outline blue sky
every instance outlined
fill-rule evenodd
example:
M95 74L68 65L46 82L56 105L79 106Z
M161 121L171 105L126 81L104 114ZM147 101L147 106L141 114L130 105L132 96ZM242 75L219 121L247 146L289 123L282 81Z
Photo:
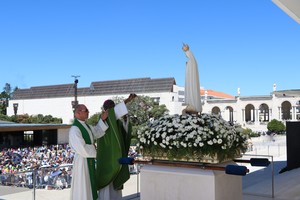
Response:
M270 0L166 0L112 0L106 1L92 0L0 0L0 65L1 73L0 84L1 90L6 83L10 83L12 87L27 88L34 86L51 85L73 83L74 79L71 75L80 75L78 87L88 87L92 81L112 80L147 77L154 78L174 77L178 85L184 86L186 57L181 48L183 42L189 44L191 50L194 54L198 64L201 87L236 95L239 87L242 96L255 95L268 95L272 92L273 84L277 83L277 90L294 89L300 89L299 69L300 65L300 25L279 8Z

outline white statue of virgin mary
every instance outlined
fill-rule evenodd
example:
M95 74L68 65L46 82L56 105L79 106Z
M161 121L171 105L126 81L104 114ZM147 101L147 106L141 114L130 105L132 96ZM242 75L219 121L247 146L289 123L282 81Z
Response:
M182 48L186 55L188 59L186 63L185 87L185 103L187 106L185 110L188 113L197 113L202 112L202 108L200 90L200 86L198 68L197 62L193 54L189 49L189 47L187 44L183 44Z

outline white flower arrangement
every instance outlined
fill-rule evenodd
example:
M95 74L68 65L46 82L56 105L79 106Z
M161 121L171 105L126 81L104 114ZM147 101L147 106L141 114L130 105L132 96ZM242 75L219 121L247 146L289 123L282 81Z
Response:
M240 125L235 124L233 125L223 119L218 115L203 114L199 115L166 115L157 120L155 120L146 126L141 130L139 130L137 134L138 138L138 143L137 145L144 157L159 158L165 157L171 160L201 161L207 156L216 157L220 162L225 160L232 159L239 156L246 151L248 144L248 135L243 134L243 130Z

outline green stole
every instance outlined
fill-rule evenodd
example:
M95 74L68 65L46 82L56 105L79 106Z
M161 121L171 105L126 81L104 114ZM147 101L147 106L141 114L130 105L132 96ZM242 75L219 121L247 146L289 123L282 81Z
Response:
M98 197L96 187L95 181L96 183L95 170L95 159L93 158L87 158L87 163L89 171L91 187L92 190L93 200L97 200ZM73 123L73 126L77 126L80 130L82 134L82 136L86 144L92 144L88 131L85 128L76 118ZM92 132L92 131L88 125L87 126Z
M121 121L116 119L115 113L113 108L108 110L108 117L106 121L109 127L106 131L105 135L97 140L97 166L96 164L97 188L98 190L104 188L112 182L115 190L123 189L123 185L130 177L128 165L123 165L119 164L118 159L122 157L127 157L130 144L131 136L131 126L128 127L128 133L124 129Z

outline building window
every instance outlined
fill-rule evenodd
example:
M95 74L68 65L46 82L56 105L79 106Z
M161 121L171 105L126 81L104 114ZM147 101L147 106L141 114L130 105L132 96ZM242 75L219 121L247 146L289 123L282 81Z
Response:
M33 131L24 131L24 141L27 145L28 144L32 143L34 138L33 133Z
M160 97L152 97L154 98L150 98L154 101L154 103L158 105L160 102Z
M184 91L178 91L178 95L184 95Z

